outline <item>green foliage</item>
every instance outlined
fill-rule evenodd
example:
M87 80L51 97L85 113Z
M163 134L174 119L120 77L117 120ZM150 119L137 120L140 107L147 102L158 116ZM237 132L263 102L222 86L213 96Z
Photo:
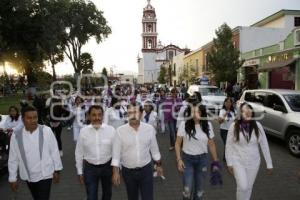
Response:
M111 33L111 30L107 23L106 19L104 17L102 12L97 9L94 3L90 1L80 0L72 0L70 4L65 20L67 31L66 44L65 42L66 48L65 53L70 60L73 66L75 73L81 73L80 62L81 48L88 42L90 38L94 37L97 43L99 43Z
M92 57L91 54L87 53L83 53L82 55L81 53L80 60L80 66L81 72L85 74L90 73L93 71L93 66L94 62Z
M102 75L107 77L108 75L107 69L104 67L102 70Z
M167 80L167 69L165 67L161 67L160 69L160 73L158 78L158 82L161 84L166 84Z
M28 86L34 86L37 82L37 72L42 70L45 65L45 61L49 61L53 70L53 79L56 80L55 66L57 63L63 61L65 52L73 65L75 73L80 74L81 70L81 48L88 42L90 38L95 38L98 44L112 32L102 14L91 1L79 0L0 0L0 62L8 61L17 66L19 71L27 75L28 79Z
M234 47L232 40L232 30L227 24L223 24L217 31L216 29L216 34L217 38L214 38L213 43L213 49L208 54L208 60L209 68L214 75L217 82L227 82L225 81L233 82L237 79L237 70L243 65L243 61L239 59L240 54L239 50Z

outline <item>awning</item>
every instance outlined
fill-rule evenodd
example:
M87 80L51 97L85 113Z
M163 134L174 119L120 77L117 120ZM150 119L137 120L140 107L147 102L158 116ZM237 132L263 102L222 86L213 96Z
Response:
M293 58L283 61L274 62L266 64L263 66L258 68L258 71L270 71L274 69L284 67L292 64L298 60L300 58Z

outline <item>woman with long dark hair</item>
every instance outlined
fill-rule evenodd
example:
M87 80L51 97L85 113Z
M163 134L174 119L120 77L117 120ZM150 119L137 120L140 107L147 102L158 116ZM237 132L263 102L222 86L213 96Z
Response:
M211 123L207 121L207 114L205 105L201 105L197 102L195 102L188 106L185 116L189 118L184 122L182 122L178 130L176 144L175 146L178 170L183 173L183 199L186 200L194 199L195 200L203 200L204 183L207 172L208 166L208 149L212 157L214 169L219 170L218 160L215 142L213 141L214 135L213 128ZM194 182L194 188L192 187Z
M22 122L21 116L19 110L16 106L10 106L9 109L9 115L6 119L4 123L4 129L8 130L12 130L11 131L16 128L21 127L23 123Z
M228 97L224 100L223 107L220 111L218 121L220 124L220 132L222 140L224 144L224 152L223 161L226 161L225 156L225 147L227 138L228 130L231 124L234 122L235 118L235 111L232 98Z
M273 166L267 139L264 130L262 126L259 122L255 121L255 117L252 106L246 103L241 104L239 109L240 115L236 121L230 127L228 133L226 145L226 159L229 173L235 177L237 188L236 196L237 200L250 200L253 186L259 169L260 163L260 157L259 146L263 153L264 157L266 161L268 171L268 175L271 175Z

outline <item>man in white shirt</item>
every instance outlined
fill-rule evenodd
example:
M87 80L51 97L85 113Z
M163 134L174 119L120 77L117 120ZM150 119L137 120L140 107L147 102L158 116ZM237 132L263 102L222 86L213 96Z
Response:
M34 200L49 200L52 181L52 178L55 184L59 181L59 171L63 169L56 139L51 129L46 126L38 125L38 115L37 111L34 107L28 106L22 109L22 118L24 126L22 129L15 130L11 138L8 166L9 174L9 182L11 187L14 192L18 191L17 175L19 169L20 177L22 180L26 181Z
M112 146L113 140L115 136L115 129L111 126L102 123L103 119L103 108L98 105L92 105L89 109L88 113L91 124L81 129L79 137L77 143L75 153L77 173L78 173L80 183L85 185L87 193L87 200L98 200L98 188L99 182L101 179L102 189L102 200L110 200L112 195L112 168L111 164L112 154Z
M163 170L161 164L161 158L155 134L155 129L150 125L139 121L142 114L140 107L134 104L128 106L128 113L129 123L122 126L117 129L117 133L113 145L113 153L112 166L114 167L113 172L113 182L116 186L120 184L120 175L119 173L120 161L122 165L122 173L127 191L128 200L138 200L139 194L141 194L142 200L153 200L153 178L152 157L157 167L158 176L163 176Z

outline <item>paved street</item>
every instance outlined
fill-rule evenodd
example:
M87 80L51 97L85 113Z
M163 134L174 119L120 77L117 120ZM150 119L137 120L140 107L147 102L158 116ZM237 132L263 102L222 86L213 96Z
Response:
M269 140L271 152L275 169L273 177L267 177L265 170L265 164L263 161L253 192L253 200L300 200L300 182L296 177L296 173L297 169L300 169L300 160L289 155L281 141L271 138ZM74 145L72 141L72 136L70 131L65 130L63 134L64 155L63 159L64 169L61 176L61 182L57 185L53 185L51 199L60 200L81 200L85 199L85 192L83 187L79 185L76 174L74 156ZM163 163L165 171L166 180L162 182L159 178L155 180L155 200L177 200L181 199L181 190L182 186L180 174L177 172L175 162L175 152L168 152L169 142L167 135L163 135L159 134L158 138L163 159ZM224 185L221 187L213 187L208 184L208 178L206 184L205 199L231 200L235 200L235 187L233 178L230 176L223 169L224 181ZM26 185L23 182L20 186L18 194L13 194L8 186L6 175L0 177L0 200L7 200L11 199L26 200L31 199ZM123 182L119 188L113 188L113 200L123 200L127 199ZM217 142L219 157L223 152L223 146L220 138L217 133L216 143ZM217 128L215 131L218 132Z

